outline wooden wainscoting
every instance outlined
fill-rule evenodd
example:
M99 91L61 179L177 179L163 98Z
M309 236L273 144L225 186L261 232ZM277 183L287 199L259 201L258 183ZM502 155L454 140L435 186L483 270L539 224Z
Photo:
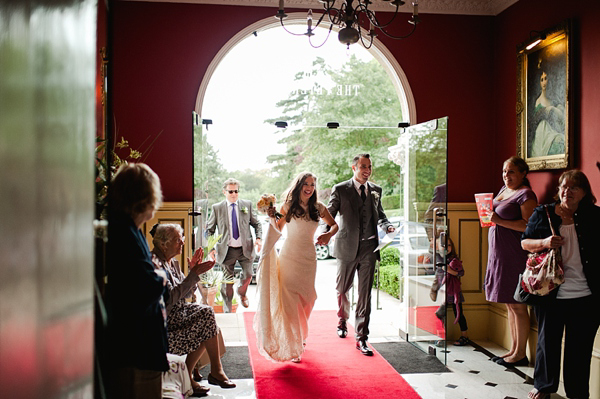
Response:
M488 229L480 226L475 203L448 203L448 219L449 235L455 243L457 252L463 263L465 274L461 281L462 288L465 298L464 311L468 324L470 337L474 339L488 340L507 348L511 346L511 338L507 318L506 305L487 302L483 290L488 254ZM592 362L590 389L590 399L600 399L600 379L593 377L600 375L600 330L595 341ZM537 325L532 307L530 308L531 326L527 351L529 359L535 359L535 350L537 342ZM448 322L448 339L457 339L460 335L459 326Z
M489 228L482 228L478 218L475 203L448 203L448 219L449 235L455 243L457 252L463 263L465 274L461 281L462 288L465 299L463 306L469 327L469 334L472 338L492 341L504 347L511 347L511 338L507 318L507 310L504 304L489 303L485 298L484 285L488 253L488 234ZM532 327L529 341L533 343L528 349L530 358L535 358L535 343L537 339L537 327L532 313ZM449 336L452 338L460 336L460 331L457 325L449 324Z
M187 275L188 271L188 266L185 259L192 256L191 244L192 230L191 217L187 214L192 210L193 203L191 202L169 202L163 203L162 207L157 211L153 219L144 224L142 230L148 241L149 249L153 248L152 238L149 232L154 224L158 223L163 224L179 224L184 230L184 234L186 238L182 254L175 258L179 260L183 273Z
M458 256L462 260L465 273L461 280L461 285L465 300L463 308L469 329L469 336L473 339L489 339L489 329L490 319L489 304L485 299L483 288L487 261L487 228L481 228L474 203L448 203L448 226L449 236L454 242ZM450 339L457 339L460 335L460 330L457 324L448 323L448 334ZM453 312L449 309L449 315Z

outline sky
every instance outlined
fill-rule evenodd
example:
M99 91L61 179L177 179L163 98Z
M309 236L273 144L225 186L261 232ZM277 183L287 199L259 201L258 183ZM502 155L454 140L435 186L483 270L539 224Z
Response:
M217 150L224 168L229 171L250 169L257 170L270 167L266 160L268 155L285 153L285 145L276 143L287 134L283 129L264 123L265 119L280 117L281 111L274 105L279 101L288 98L291 91L299 88L293 78L298 71L311 71L313 60L318 56L324 58L327 64L337 69L353 54L365 61L372 59L371 54L358 43L351 46L349 50L337 40L337 33L333 32L324 46L318 49L312 48L306 37L289 35L280 27L257 32L257 36L252 35L237 44L223 59L217 67L210 80L204 97L201 119L212 119L213 124L208 127L207 136L208 142ZM292 26L296 32L307 29L300 26ZM312 43L319 44L323 42L316 35Z

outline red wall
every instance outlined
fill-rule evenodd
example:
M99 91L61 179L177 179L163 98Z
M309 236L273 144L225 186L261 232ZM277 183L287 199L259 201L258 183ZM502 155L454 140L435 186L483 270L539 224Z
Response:
M515 110L516 96L516 46L529 38L530 31L539 31L553 26L569 18L573 20L572 63L572 87L574 95L570 108L573 113L574 155L573 166L582 169L591 182L596 195L600 200L600 174L595 164L600 160L600 136L597 132L600 125L600 82L598 74L598 66L600 62L600 1L574 1L540 0L538 1L519 1L496 19L495 40L496 44L495 57L498 65L494 82L497 99L494 105L497 135L495 145L498 149L494 167L498 170L494 187L496 191L501 185L500 169L502 162L516 151L516 114ZM562 170L553 171L537 171L530 173L529 178L540 202L548 202L556 192L557 180Z
M502 183L500 172L503 160L514 154L516 147L516 45L529 37L529 31L546 28L570 16L578 18L581 25L581 56L574 57L578 79L575 125L577 162L598 187L600 182L594 164L600 152L600 143L591 129L599 125L597 109L600 101L597 88L600 83L592 73L599 56L598 5L584 8L567 2L532 0L518 2L498 17L461 16L424 14L416 33L408 39L397 41L381 38L405 71L415 98L418 122L449 115L449 178L448 199L452 202L472 202L474 192L498 191ZM221 47L240 30L259 20L272 17L276 9L264 7L240 7L119 1L114 3L113 105L117 134L125 136L134 147L149 136L163 132L146 162L161 176L166 201L187 201L192 199L192 147L191 116L200 84L207 67ZM532 183L542 199L557 173L537 172L531 174Z
M134 2L116 2L113 7L114 25L113 101L117 132L124 135L134 147L148 136L164 131L146 162L161 176L166 201L192 200L192 149L191 116L200 83L207 67L220 48L237 32L256 21L273 16L275 9L262 7L258 8ZM442 116L450 116L450 157L449 194L452 201L471 201L473 192L491 189L479 187L477 182L489 182L492 176L488 170L471 165L484 163L490 157L482 141L472 139L484 137L489 142L493 136L491 120L493 113L490 105L492 53L489 43L492 39L492 17L424 15L417 31L410 39L385 43L397 57L408 78L415 97L419 122ZM463 178L468 170L472 179ZM469 153L469 157L463 157L463 152Z

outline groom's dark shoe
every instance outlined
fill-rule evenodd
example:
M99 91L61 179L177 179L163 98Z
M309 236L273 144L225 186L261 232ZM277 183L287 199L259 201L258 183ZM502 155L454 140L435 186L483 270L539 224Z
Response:
M371 350L367 344L366 340L358 340L356 343L356 348L361 351L362 354L366 356L373 356L373 351Z
M341 320L338 324L337 329L337 333L340 338L345 338L347 335L347 329L346 322L345 320Z

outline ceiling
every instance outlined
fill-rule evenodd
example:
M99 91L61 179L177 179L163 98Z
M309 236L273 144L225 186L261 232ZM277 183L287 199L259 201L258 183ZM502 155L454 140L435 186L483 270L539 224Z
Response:
M482 15L493 16L497 15L519 0L419 0L419 13L440 14L473 15ZM257 6L277 8L280 0L120 0L123 1L133 1L177 3L211 4L224 5ZM306 9L310 8L319 9L322 7L318 0L285 0L285 9L296 8L302 8ZM381 0L374 0L371 8L376 11L393 11L394 7L387 4ZM406 4L400 7L400 11L412 13L412 9L411 0L406 0Z

